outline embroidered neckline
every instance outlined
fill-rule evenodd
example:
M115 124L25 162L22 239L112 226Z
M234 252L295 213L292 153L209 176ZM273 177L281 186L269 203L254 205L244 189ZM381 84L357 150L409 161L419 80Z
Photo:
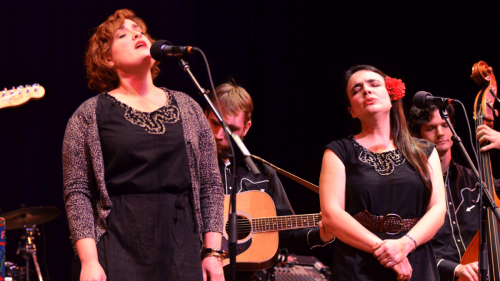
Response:
M162 88L165 92L167 99L166 105L163 106L151 112L145 112L137 110L122 102L121 102L113 96L106 92L104 95L112 101L125 109L125 113L124 118L133 124L144 128L148 133L153 134L161 134L165 133L165 123L173 124L180 120L180 111L177 105L173 105L173 97L167 90Z
M398 149L383 152L379 153L373 152L369 150L360 144L355 140L354 136L349 136L353 141L354 146L360 148L361 152L358 157L358 161L359 160L370 165L381 175L389 175L394 171L395 167L401 165L405 162L405 158L401 155Z

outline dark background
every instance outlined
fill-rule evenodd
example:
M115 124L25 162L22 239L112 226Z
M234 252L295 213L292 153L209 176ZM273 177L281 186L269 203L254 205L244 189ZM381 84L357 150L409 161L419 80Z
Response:
M313 183L318 184L323 146L331 141L358 132L347 112L343 96L343 72L354 64L372 64L391 76L404 80L407 88L406 107L410 106L412 96L419 90L429 91L435 95L460 99L466 106L467 113L471 119L474 99L480 87L469 78L473 64L482 60L494 68L500 65L498 53L498 2L461 3L455 2L426 4L403 1L395 4L384 4L375 2L321 1L214 1L168 0L155 2L139 1L59 1L39 0L35 1L1 1L0 6L0 88L39 83L46 88L46 96L42 100L30 101L20 107L0 109L0 208L5 212L19 209L22 203L28 206L55 206L63 210L61 146L67 120L82 102L96 94L87 87L83 62L83 54L92 29L118 8L131 8L147 23L154 38L170 40L174 45L189 45L201 48L209 60L214 82L217 86L231 76L247 89L254 99L255 109L252 128L245 141L251 152ZM52 280L68 280L72 251L65 214L43 226L42 237L36 240L44 273L47 267ZM201 102L195 88L173 59L161 64L162 73L154 84L185 92ZM284 178L283 183L296 213L311 213L319 211L318 195ZM200 56L189 56L188 60L195 75L205 88L209 88L206 69ZM8 245L7 260L25 264L14 252L22 232L11 230L7 232ZM468 132L463 112L457 107L457 130L469 149ZM500 164L500 154L496 150L493 154L493 167ZM316 252L327 263L330 253ZM494 168L495 177L500 177L499 170ZM461 162L460 155L455 151L456 158Z

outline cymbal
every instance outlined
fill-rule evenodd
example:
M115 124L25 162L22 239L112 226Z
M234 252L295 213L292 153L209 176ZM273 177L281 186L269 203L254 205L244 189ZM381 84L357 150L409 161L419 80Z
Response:
M0 217L4 217L5 221L6 230L10 230L24 228L25 224L27 226L38 225L52 220L56 218L61 214L61 210L55 207L43 206L39 207L33 207L20 209L1 214L0 213Z

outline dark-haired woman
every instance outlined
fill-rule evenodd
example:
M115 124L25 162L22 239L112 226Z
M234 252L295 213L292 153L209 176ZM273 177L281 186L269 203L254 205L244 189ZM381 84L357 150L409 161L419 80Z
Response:
M198 280L207 279L207 274L214 280L223 280L220 250L223 208L223 191L217 164L215 144L210 127L201 109L196 102L183 93L154 86L152 81L159 73L158 64L150 57L151 38L143 21L130 10L117 11L98 27L88 44L85 60L90 87L102 93L83 103L69 120L63 145L64 198L73 243L78 255L74 261L73 280Z
M339 239L335 248L331 280L439 280L433 250L428 242L432 238L444 221L445 207L444 190L439 159L433 145L413 139L408 132L403 112L401 99L404 93L404 85L400 80L390 78L374 67L362 65L351 68L346 74L348 107L351 116L360 120L361 132L354 136L332 142L326 146L320 178L320 201L324 226Z

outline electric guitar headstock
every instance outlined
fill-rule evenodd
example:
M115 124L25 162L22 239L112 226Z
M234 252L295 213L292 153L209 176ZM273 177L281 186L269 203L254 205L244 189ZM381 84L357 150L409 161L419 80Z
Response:
M19 106L25 103L31 99L40 99L44 96L45 92L45 88L37 84L32 84L34 85L18 86L17 88L13 87L10 89L5 88L2 90L0 90L0 109L8 107L12 107Z

